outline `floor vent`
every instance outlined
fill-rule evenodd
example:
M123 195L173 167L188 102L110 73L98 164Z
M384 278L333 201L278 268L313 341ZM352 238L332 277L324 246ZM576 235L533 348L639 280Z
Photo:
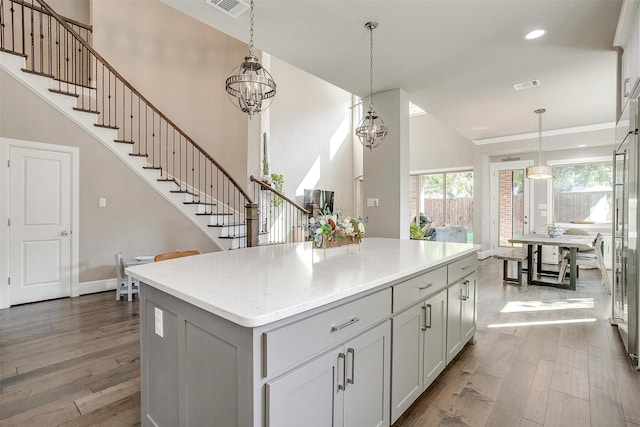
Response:
M540 84L541 84L539 80L534 80L530 81L513 84L515 90L517 91L534 87L540 86Z
M250 8L248 4L242 1L238 0L205 0L205 3L235 18L236 18L242 14Z

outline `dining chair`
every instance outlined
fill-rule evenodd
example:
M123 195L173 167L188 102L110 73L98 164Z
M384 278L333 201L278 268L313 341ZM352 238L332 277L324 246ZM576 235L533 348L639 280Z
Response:
M120 300L122 295L127 295L129 301L131 301L133 294L137 294L139 290L138 284L138 280L132 277L128 276L125 272L124 262L122 252L118 252L115 254L115 258L117 277L116 296L116 300Z
M593 249L588 251L579 251L576 256L576 265L577 267L581 266L594 267L599 269L602 275L605 287L611 293L611 282L605 266L602 251L602 234L598 232L593 243ZM568 253L563 256L559 272L559 281L562 282L570 262L570 257Z
M183 257L197 255L201 254L199 250L187 250L183 251L176 251L165 253L157 254L154 258L154 262Z

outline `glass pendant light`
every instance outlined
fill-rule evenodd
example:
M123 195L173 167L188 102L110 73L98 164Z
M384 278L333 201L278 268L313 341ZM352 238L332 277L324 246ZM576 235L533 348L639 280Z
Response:
M539 124L538 151L538 166L531 166L526 168L526 177L530 179L535 179L540 180L549 179L553 178L553 171L551 166L543 165L542 160L542 114L546 112L546 109L538 109L534 112L538 114Z
M376 114L373 104L373 100L372 96L373 88L373 29L378 28L378 23L374 21L366 22L365 26L370 32L370 81L369 104L369 109L367 113L356 129L356 134L363 145L371 150L379 146L383 143L384 139L388 133L388 129L384 124L383 120Z
M254 1L251 0L250 7L250 35L249 52L242 63L232 71L232 75L226 79L226 90L232 103L238 108L249 115L249 118L263 110L267 109L270 105L276 93L276 84L269 72L262 66L253 51L254 45L253 40L254 28Z

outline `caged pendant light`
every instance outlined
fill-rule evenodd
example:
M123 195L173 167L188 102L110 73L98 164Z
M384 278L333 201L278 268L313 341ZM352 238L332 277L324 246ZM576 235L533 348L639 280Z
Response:
M553 178L553 171L551 166L543 165L542 160L542 114L546 112L546 109L538 109L534 111L538 116L539 126L538 149L538 165L531 166L526 168L526 177L530 179L535 179L540 180L549 179Z
M356 134L363 145L371 150L378 147L383 143L384 139L388 133L388 129L384 124L383 120L376 114L373 104L373 99L372 97L373 89L373 29L378 28L378 23L374 21L366 22L365 26L370 32L370 81L369 104L369 109L367 113L356 129Z
M253 40L254 28L254 0L250 1L250 35L249 52L242 63L232 71L232 75L226 79L226 91L232 103L242 111L248 114L250 119L255 114L269 107L276 93L276 84L269 72L262 66L253 51L254 45Z

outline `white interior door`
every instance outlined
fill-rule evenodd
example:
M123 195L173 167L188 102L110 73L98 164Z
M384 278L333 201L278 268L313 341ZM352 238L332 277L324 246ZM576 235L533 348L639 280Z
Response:
M519 161L495 163L491 163L491 250L495 251L502 247L511 247L509 239L527 234L534 228L530 211L531 201L531 194L529 180L525 178L526 167L532 165L533 161Z
M10 279L9 300L11 305L62 297L70 296L71 286L71 230L72 154L68 152L52 151L19 147L9 147L9 275Z

